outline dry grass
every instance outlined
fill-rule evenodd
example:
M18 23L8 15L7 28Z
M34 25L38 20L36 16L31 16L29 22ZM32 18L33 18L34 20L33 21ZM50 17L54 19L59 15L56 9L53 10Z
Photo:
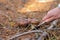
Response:
M16 33L19 33L19 32L21 33L24 32L25 30L24 30L25 28L20 29L19 27L11 27L11 26L18 26L15 24L16 22L15 21L20 18L37 18L38 20L41 21L42 17L44 17L44 15L46 15L46 14L48 11L42 11L41 13L40 11L35 11L33 12L31 11L31 12L22 13L20 12L20 9L22 9L24 6L25 5L25 2L22 2L22 0L0 0L0 38L6 38L6 39L16 34ZM60 35L60 30L57 30L57 31L48 31L48 33L50 33L51 35L49 35L49 38L51 40L51 38L50 37L52 37L51 35L55 35L53 36L54 38L52 38L52 40L56 40L56 39L54 39L56 37L58 40L60 40L59 38L60 38L60 36L59 36ZM27 34L27 36L26 35L21 37L18 37L18 40L20 38L21 40L24 40L23 38L26 38L28 36L29 36L28 39L25 39L25 40L31 39L29 37L33 36L32 37L36 37L33 35L34 33L31 34ZM47 25L44 25L43 27ZM60 0L58 2L60 2ZM56 5L54 5L56 7ZM28 29L27 32L29 29ZM58 25L58 26L60 26ZM57 3L56 3L57 4ZM45 9L44 10L45 10ZM59 35L58 35L59 34ZM25 36L26 36L26 37ZM33 39L34 40L34 39Z

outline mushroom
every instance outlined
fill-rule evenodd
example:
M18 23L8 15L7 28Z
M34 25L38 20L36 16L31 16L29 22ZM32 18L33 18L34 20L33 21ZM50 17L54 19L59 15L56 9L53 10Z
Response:
M31 20L31 24L38 25L39 24L39 20L38 20L34 18L34 19Z
M35 19L31 19L31 29L34 29L36 25L37 26L39 24L39 20L38 20L34 18Z
M19 19L18 18L17 23L20 27L26 27L28 24L28 20L26 19Z

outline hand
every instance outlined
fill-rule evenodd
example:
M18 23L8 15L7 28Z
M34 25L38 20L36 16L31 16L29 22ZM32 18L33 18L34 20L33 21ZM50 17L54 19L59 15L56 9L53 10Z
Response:
M56 7L58 8L55 8L49 11L46 16L44 16L43 20L42 18L43 22L49 22L56 19L60 18L60 8Z

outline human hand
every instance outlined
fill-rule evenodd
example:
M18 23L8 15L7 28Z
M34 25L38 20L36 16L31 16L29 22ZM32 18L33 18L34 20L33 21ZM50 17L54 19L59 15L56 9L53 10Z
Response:
M43 17L42 21L45 22L49 22L56 19L60 18L60 8L57 7L53 9L48 12L46 16Z

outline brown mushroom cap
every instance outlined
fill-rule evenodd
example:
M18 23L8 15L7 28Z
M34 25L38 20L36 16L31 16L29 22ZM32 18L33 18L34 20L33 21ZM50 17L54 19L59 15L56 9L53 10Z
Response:
M38 20L34 18L34 19L31 20L31 23L37 25L39 24L39 20Z
M21 26L26 26L28 24L28 20L24 19L21 19L17 20L18 25Z

